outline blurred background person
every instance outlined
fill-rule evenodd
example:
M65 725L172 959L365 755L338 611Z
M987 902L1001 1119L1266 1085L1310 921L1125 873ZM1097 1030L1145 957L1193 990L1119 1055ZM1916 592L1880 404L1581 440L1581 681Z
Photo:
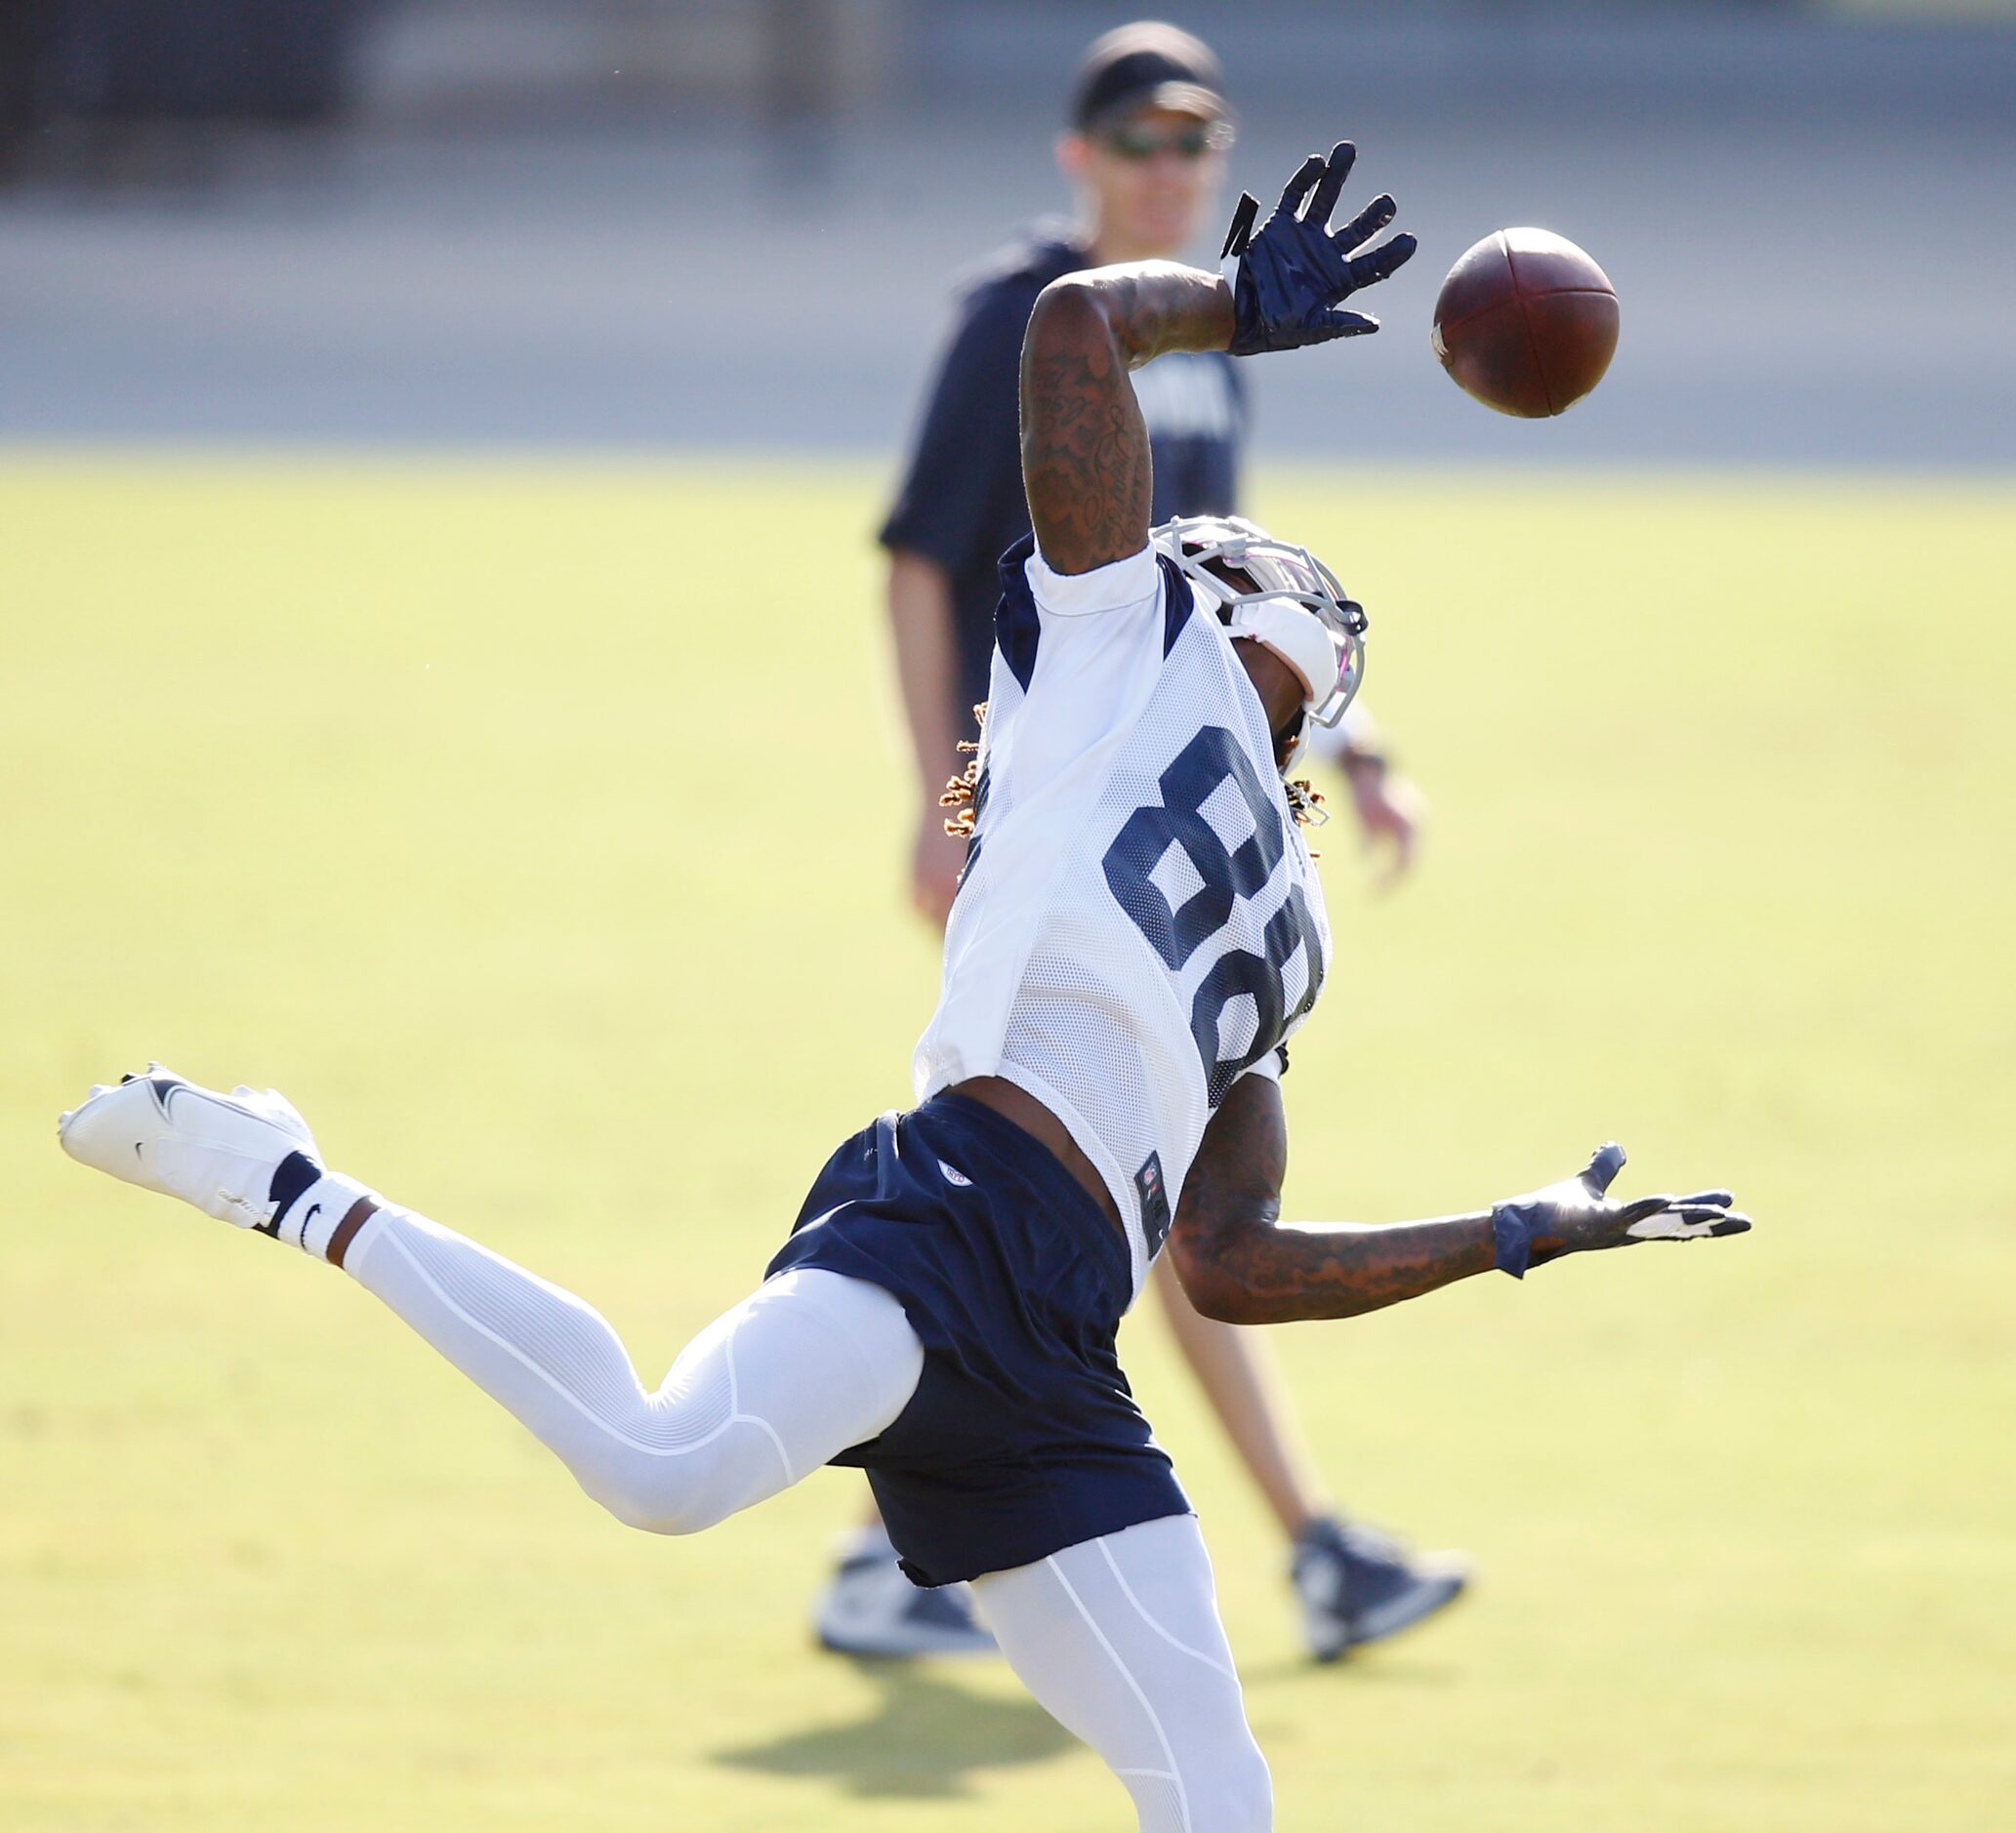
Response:
M1209 224L1234 132L1216 56L1198 38L1168 23L1141 20L1110 31L1088 48L1074 82L1057 162L1079 195L1077 224L1040 224L983 261L960 296L957 323L939 364L900 492L880 535L889 556L887 598L919 793L911 885L918 910L942 926L956 891L966 844L947 835L939 796L986 693L1000 554L1028 531L1017 434L1019 348L1036 297L1049 281L1086 266L1181 256ZM1288 1541L1306 1646L1319 1661L1397 1632L1454 1602L1465 1585L1467 1563L1458 1555L1413 1556L1384 1532L1343 1518L1317 1469L1266 1341L1256 1332L1202 1318L1164 1267L1153 1278L1179 1349ZM1154 451L1154 518L1235 511L1248 407L1236 363L1222 352L1165 355L1133 378ZM984 1651L993 1646L962 1588L925 1593L903 1578L881 1524L872 1518L847 1548L815 1611L821 1643L838 1651L873 1657ZM1411 860L1419 821L1417 793L1392 771L1362 714L1320 739L1343 774L1366 837L1390 844L1396 873Z

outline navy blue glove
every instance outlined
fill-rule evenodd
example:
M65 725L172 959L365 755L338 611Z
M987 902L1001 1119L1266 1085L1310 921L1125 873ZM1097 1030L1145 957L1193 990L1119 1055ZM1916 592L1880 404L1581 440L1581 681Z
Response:
M1249 355L1375 332L1379 326L1376 316L1337 308L1351 293L1389 277L1416 252L1416 237L1405 232L1367 253L1351 253L1391 223L1397 208L1391 195L1382 194L1334 236L1327 226L1356 156L1352 143L1338 143L1327 159L1312 154L1286 186L1278 207L1255 234L1252 227L1260 206L1250 193L1242 193L1220 258L1237 258L1232 283L1236 317L1230 354Z
M1748 1232L1751 1220L1732 1207L1733 1198L1727 1190L1706 1191L1683 1197L1656 1196L1625 1202L1608 1200L1607 1191L1627 1157L1615 1142L1600 1147L1580 1176L1494 1206L1492 1211L1497 1264L1501 1270L1522 1279L1527 1267L1567 1253L1616 1247L1652 1240L1682 1241Z

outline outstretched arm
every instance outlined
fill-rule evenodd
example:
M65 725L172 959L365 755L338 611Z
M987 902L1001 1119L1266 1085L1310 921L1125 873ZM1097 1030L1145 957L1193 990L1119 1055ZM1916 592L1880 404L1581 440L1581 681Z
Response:
M1022 472L1037 543L1048 564L1059 573L1081 574L1141 550L1150 525L1151 479L1148 439L1128 372L1165 352L1225 349L1243 356L1377 331L1378 319L1338 307L1352 292L1389 276L1414 253L1414 238L1403 234L1362 254L1352 253L1393 221L1395 202L1383 194L1335 235L1327 226L1356 154L1344 142L1327 157L1312 154L1290 182L1274 214L1254 233L1257 205L1244 198L1225 250L1238 261L1231 280L1171 263L1149 262L1094 269L1054 281L1041 294L1024 336L1021 386Z
M1216 276L1163 261L1097 268L1050 283L1038 300L1024 340L1021 387L1022 472L1037 543L1047 562L1061 574L1083 573L1140 551L1150 525L1151 478L1148 436L1128 372L1168 351L1225 349L1235 319L1230 289Z
M1286 1125L1278 1083L1250 1075L1235 1082L1209 1127L1184 1188L1169 1242L1176 1270L1191 1300L1206 1316L1247 1324L1351 1316L1388 1306L1493 1268L1513 1272L1568 1253L1627 1245L1642 1240L1681 1240L1742 1232L1750 1226L1724 1191L1613 1202L1603 1194L1625 1161L1621 1147L1605 1146L1582 1176L1482 1211L1392 1224L1283 1223L1279 1199L1287 1161Z
M1287 1129L1279 1084L1266 1078L1247 1075L1234 1083L1209 1127L1184 1185L1169 1244L1185 1290L1201 1313L1232 1323L1257 1324L1350 1316L1399 1302L1494 1267L1495 1253L1490 1212L1389 1225L1293 1224L1280 1221L1280 1194L1287 1167Z

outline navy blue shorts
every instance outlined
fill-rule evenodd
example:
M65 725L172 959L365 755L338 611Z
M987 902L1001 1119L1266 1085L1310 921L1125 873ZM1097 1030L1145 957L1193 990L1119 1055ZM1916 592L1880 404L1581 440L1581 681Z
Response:
M818 1176L791 1235L766 1271L811 1266L880 1284L900 1300L926 1352L922 1378L906 1409L884 1433L831 1460L864 1468L905 1570L920 1585L941 1585L1029 1564L1066 1547L1144 1522L1190 1512L1190 1504L1133 1398L1115 1355L1115 1329L1131 1294L1131 1263L1122 1234L1053 1155L1012 1122L967 1097L943 1093L910 1114L886 1115L840 1147Z

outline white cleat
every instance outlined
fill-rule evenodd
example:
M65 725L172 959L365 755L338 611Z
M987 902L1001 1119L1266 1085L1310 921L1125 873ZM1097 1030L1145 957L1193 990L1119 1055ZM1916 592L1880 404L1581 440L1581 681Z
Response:
M903 1574L892 1551L860 1553L843 1563L815 1606L814 1626L818 1643L828 1650L857 1658L884 1659L998 1654L995 1638L977 1619L969 1585L956 1584L934 1589L920 1589Z
M242 1228L270 1230L274 1207L269 1193L274 1169L296 1152L320 1161L309 1124L276 1090L258 1093L242 1085L226 1095L199 1086L151 1062L144 1076L126 1078L116 1086L95 1085L85 1103L59 1118L59 1144L79 1162L144 1189L184 1200L210 1215Z

